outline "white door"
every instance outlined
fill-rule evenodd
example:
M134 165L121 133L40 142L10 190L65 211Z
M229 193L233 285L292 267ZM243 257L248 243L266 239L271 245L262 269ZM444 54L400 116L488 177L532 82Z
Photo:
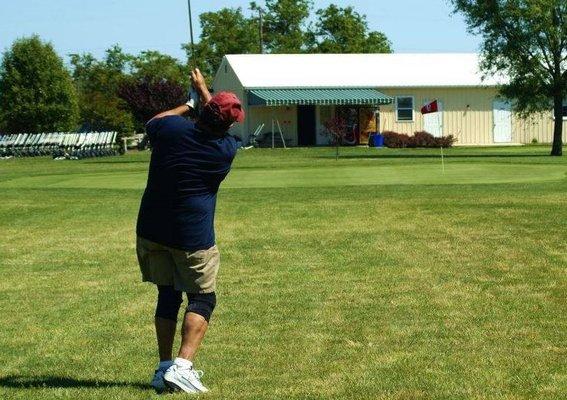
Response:
M494 100L493 105L493 137L494 143L510 143L512 140L512 118L511 105L509 102L500 100Z
M423 121L424 119L423 126L425 131L431 134L435 137L443 137L443 111L442 102L438 100L438 112L425 114L423 116ZM427 100L423 105L427 104L432 101Z

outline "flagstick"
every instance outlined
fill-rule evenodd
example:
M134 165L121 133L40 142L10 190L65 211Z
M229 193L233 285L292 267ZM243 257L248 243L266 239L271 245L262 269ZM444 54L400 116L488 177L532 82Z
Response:
M432 102L428 103L421 108L421 114L437 113L438 127L441 131L441 137L443 137L442 126L442 120L440 112L441 112L437 99ZM441 154L442 170L443 174L445 174L444 154L443 150L443 146L441 144L440 149Z
M443 147L441 144L440 149L441 153L442 169L443 174L445 174L445 169L444 158ZM439 129L442 130L442 123L440 111L438 108L437 112ZM443 138L443 133L441 130L441 135Z

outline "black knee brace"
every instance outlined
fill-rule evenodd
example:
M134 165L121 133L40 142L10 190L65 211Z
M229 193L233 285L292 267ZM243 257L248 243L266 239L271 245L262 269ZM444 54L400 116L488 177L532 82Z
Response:
M173 286L164 286L158 285L158 299L155 314L155 316L161 318L173 321L177 321L177 317L182 301L182 292L176 291Z
M188 304L186 312L192 312L200 315L204 317L207 322L209 322L212 313L216 305L216 296L215 291L211 293L201 294L197 294L187 293L188 300Z

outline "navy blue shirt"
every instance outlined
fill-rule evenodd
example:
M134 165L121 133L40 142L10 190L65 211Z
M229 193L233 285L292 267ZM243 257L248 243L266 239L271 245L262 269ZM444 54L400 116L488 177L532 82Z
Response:
M147 183L140 207L137 224L137 235L154 242L187 251L195 251L209 248L215 244L214 219L217 192L220 184L229 172L238 147L236 139L228 134L222 137L213 136L181 116L168 116L150 121L146 127L152 148L152 152Z

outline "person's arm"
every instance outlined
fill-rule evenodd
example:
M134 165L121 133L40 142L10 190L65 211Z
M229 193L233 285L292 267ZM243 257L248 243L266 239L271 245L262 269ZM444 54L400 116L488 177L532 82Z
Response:
M160 113L155 116L149 121L148 120L148 124L155 119L164 118L162 117L171 116L183 116L189 112L189 106L186 104L184 104L169 110Z
M199 94L201 98L202 104L206 104L210 101L212 97L207 87L205 79L199 69L195 67L195 69L191 71L191 76L192 84L195 89Z
M192 84L195 89L201 98L202 103L205 104L209 102L212 97L207 87L206 82L202 74L198 68L191 71L191 76ZM147 125L154 120L168 116L183 116L189 113L190 108L187 104L183 104L172 109L162 112L158 114L148 121Z
M164 124L163 118L169 116L181 116L189 112L190 108L186 105L182 105L167 111L162 112L156 115L148 121L145 125L145 130L147 135L150 140L150 144L153 146L156 139L160 130Z
M145 126L146 132L150 140L150 142L153 146L163 123L163 117L170 116L181 116L189 112L189 106L185 105L182 105L167 111L158 114L148 121Z

